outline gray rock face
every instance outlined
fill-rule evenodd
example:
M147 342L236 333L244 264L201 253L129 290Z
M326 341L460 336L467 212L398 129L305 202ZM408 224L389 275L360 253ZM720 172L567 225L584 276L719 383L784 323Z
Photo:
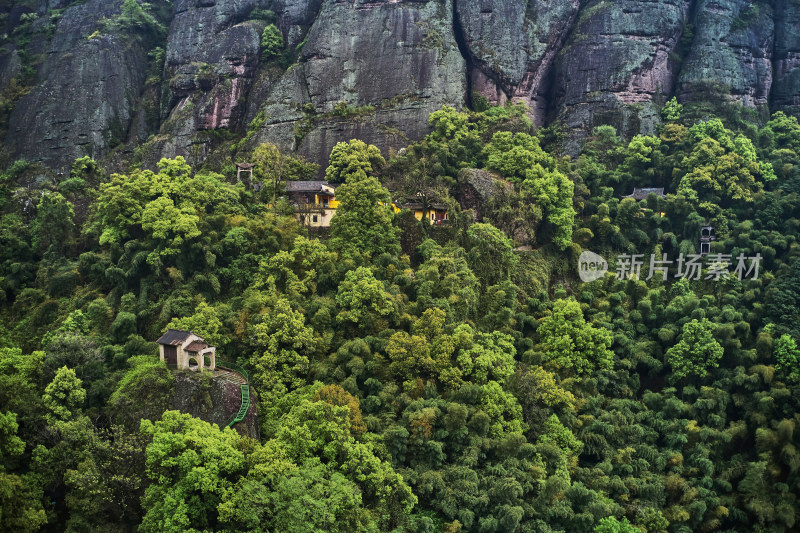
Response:
M488 171L480 169L462 169L458 176L458 200L463 210L473 209L475 219L479 222L483 221L484 206L497 195L513 190L513 184Z
M183 0L177 2L167 41L164 74L166 89L161 101L163 125L144 163L152 165L162 157L184 156L192 164L201 164L211 148L209 139L197 133L222 128L237 129L246 108L246 102L259 60L261 31L265 28L263 22L245 20L247 15L259 4L258 0Z
M279 0L273 3L273 10L278 14L279 20L278 25L286 38L287 44L290 48L295 48L304 38L308 29L312 24L316 18L324 0Z
M164 72L145 84L148 50L110 34L88 40L102 18L118 14L120 2L101 1L40 0L36 34L23 55L8 41L0 51L0 88L25 68L20 58L47 54L32 91L16 105L6 140L14 155L60 168L82 154L103 158L116 143L127 140L131 149L154 133L140 152L149 167L162 157L185 156L192 164L201 165L229 131L241 136L256 117L260 118L245 149L267 141L300 153L324 166L334 144L357 136L389 152L428 133L428 114L446 104L462 108L479 95L498 105L510 100L527 103L537 124L563 123L569 131L567 151L574 154L594 125L613 124L625 137L654 131L659 121L658 107L674 94L682 101L730 102L759 110L761 116L779 109L800 113L800 4L794 1L754 2L747 0L283 0L175 0L165 48ZM250 19L255 8L272 10L287 45L287 62L261 60L260 40L266 21ZM66 8L51 39L46 37L47 11ZM16 25L27 8L11 7L9 22Z
M459 52L453 31L453 7L451 1L356 1L326 0L308 34L299 62L273 84L259 108L266 117L266 123L256 137L256 142L271 141L285 148L291 147L323 166L336 142L359 136L386 149L398 148L428 132L428 114L446 104L463 106L466 95L466 62ZM352 108L370 105L374 109L355 119L339 120L331 113L340 101ZM309 133L302 131L304 119L314 126Z
M194 372L177 372L173 389L169 401L169 409L178 410L224 428L232 417L236 414L241 404L241 392L237 384L219 378L209 379ZM258 440L260 433L258 422L257 397L251 386L250 392L251 398L250 408L243 421L235 425L234 429L243 435Z
M783 109L796 115L800 112L800 30L800 4L791 0L778 0L775 4L775 43L773 61L774 66L773 73L774 81L771 94L772 105L777 109Z
M679 78L677 92L681 100L708 99L718 95L752 108L767 104L773 80L772 57L774 38L773 11L767 3L753 3L748 0L741 0L721 2L714 0L699 0L694 25L695 30L694 37Z
M676 58L672 57L686 24L689 8L689 0L659 0L646 2L629 0L621 0L613 2L591 2L582 8L574 29L557 59L554 84L556 115L575 134L571 137L568 151L575 152L582 137L597 125L610 123L626 136L641 132L652 133L658 120L657 104L671 94L676 72Z
M124 42L120 37L107 35L91 39L87 39L97 28L98 21L104 17L112 17L119 13L119 5L101 0L91 0L86 3L69 7L59 22L48 51L48 56L40 70L38 83L31 92L20 100L12 113L6 142L22 157L58 168L63 168L76 158L88 155L98 159L104 157L111 147L125 140L127 129L135 104L143 83L147 65L145 52L135 44Z
M548 93L554 58L569 34L577 16L579 7L579 0L557 0L549 2L536 2L525 0L492 1L488 0L476 1L459 0L456 5L457 25L461 32L470 62L470 79L473 92L481 95L494 104L504 104L507 100L523 101L530 106L534 120L541 125L544 121L549 103Z
M18 52L16 50L12 50L0 56L0 90L6 87L12 79L20 73L21 67L21 63Z

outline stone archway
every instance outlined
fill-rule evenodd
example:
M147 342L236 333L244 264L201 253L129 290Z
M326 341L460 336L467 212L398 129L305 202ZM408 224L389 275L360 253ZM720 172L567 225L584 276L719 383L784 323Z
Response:
M204 367L203 360L203 356L199 354L187 354L187 362L189 370L198 370L202 371Z

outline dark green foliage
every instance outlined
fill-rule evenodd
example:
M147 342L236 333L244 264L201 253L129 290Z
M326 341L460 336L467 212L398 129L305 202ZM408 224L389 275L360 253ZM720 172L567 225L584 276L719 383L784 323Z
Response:
M623 143L612 126L598 126L578 158L565 159L542 147L558 141L557 129L536 133L520 105L463 113L447 107L431 115L432 134L386 160L375 147L356 140L335 147L326 174L340 203L329 238L300 227L280 190L288 179L311 179L316 167L265 144L255 151L256 179L268 185L260 195L217 174L195 172L180 158L160 161L156 171L137 169L105 178L103 164L81 157L62 181L40 179L41 167L18 161L2 174L0 213L0 530L208 531L679 532L796 531L800 475L799 358L800 127L795 119L778 113L760 130L735 131L718 119L696 121L672 101L657 135L641 135ZM217 347L219 355L246 368L258 400L261 443L168 408L176 374L157 359L154 341L168 326L194 330ZM708 260L725 253L732 273L740 257L761 256L759 273L677 280L674 263L668 277L649 273L649 258L697 254L700 228L709 223L717 231ZM457 206L469 168L494 171L497 193L474 214ZM391 207L411 196L427 209L447 205L449 223L430 225ZM610 261L611 273L591 283L580 282L574 265L586 249ZM618 254L642 254L642 274L623 280L613 275ZM667 197L620 198L636 187L664 187ZM327 118L348 119L361 112L342 105ZM132 4L122 10L127 18L143 16Z

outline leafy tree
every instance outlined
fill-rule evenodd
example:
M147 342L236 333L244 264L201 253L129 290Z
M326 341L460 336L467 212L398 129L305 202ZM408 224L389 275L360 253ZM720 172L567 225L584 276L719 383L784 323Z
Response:
M197 306L195 313L191 316L173 319L166 327L168 329L177 329L187 331L191 331L202 337L210 345L223 347L227 344L228 338L224 333L224 327L217 310L202 300Z
M678 121L681 117L683 109L682 105L678 103L676 97L672 97L671 99L666 102L661 110L661 115L663 120L673 122Z
M454 333L460 345L468 345L458 351L455 356L456 362L461 370L464 379L480 385L486 384L490 380L503 385L515 369L515 350L512 337L498 331L487 333L476 332L466 325L460 325Z
M85 382L89 382L101 378L104 371L103 364L103 358L96 343L92 338L70 332L66 332L60 335L53 336L45 349L46 355L43 362L43 378L47 381L51 380L60 368L67 366L74 370L78 378Z
M273 24L268 24L264 29L262 33L261 40L262 60L268 60L279 55L282 51L284 47L284 40L283 35L279 29Z
M723 348L715 338L713 324L706 318L700 320L694 319L684 324L678 343L666 351L666 359L673 369L673 374L677 379L689 376L705 377L709 369L717 367L723 354Z
M540 320L537 332L545 360L557 369L582 374L592 373L597 370L610 370L613 366L613 354L610 350L612 339L611 333L603 328L597 328L586 322L580 304L572 299L559 299L554 302L552 311Z
M4 413L0 410L0 527L6 531L32 532L37 530L46 523L46 516L41 504L41 488L37 486L33 476L25 475L19 475L11 473L13 463L18 460L25 450L25 442L16 435L18 427L16 415L10 412Z
M607 517L600 520L594 529L594 533L641 533L640 529L631 525L627 518L623 518L621 521L614 517Z
M319 388L316 392L312 400L315 401L323 401L332 405L347 407L350 412L350 416L349 421L351 430L356 434L364 433L367 429L364 423L359 400L341 387L337 385L330 385Z
M444 309L450 318L458 321L475 317L480 293L480 282L469 266L465 252L462 248L451 246L444 248L435 243L432 239L428 239L417 248L424 260L415 273L415 281L418 305L428 308Z
M773 353L776 361L775 369L781 372L791 381L796 382L800 381L800 351L791 335L783 334L774 343Z
M373 175L384 167L386 163L378 148L373 145L368 145L360 140L354 139L348 142L340 142L332 149L329 160L329 165L326 170L325 175L326 180L331 183L346 183L349 176L356 176L360 178L363 174L368 176Z
M495 381L489 381L483 388L480 403L482 410L490 417L489 437L498 438L513 433L522 433L526 428L522 418L522 410L516 398L510 393L502 388L500 384Z
M693 125L688 131L688 137L692 142L691 151L680 164L687 171L678 184L678 192L687 198L696 202L709 201L728 208L733 202L753 202L755 194L763 188L762 180L774 178L768 169L759 165L753 145L745 136L735 134L725 128L718 118Z
M162 159L158 164L158 172L136 170L129 175L113 174L108 182L101 184L97 200L93 206L92 229L99 234L99 244L120 244L129 239L141 236L145 230L156 239L156 246L171 253L188 239L196 237L202 215L221 213L229 215L242 214L243 208L239 201L240 190L226 183L221 175L211 174L191 175L191 168L180 155L174 159ZM159 208L168 210L163 219L159 217Z
M139 530L146 532L175 532L193 529L213 529L217 527L219 505L232 496L235 480L246 471L243 437L228 427L221 431L217 426L175 411L165 411L160 421L142 420L141 432L152 439L146 450L146 471L151 483L145 490L143 504L146 511Z
M277 196L287 181L311 179L318 170L318 165L306 161L300 157L294 155L282 153L277 146L271 143L263 143L254 149L249 161L254 164L253 172L255 180L266 185L264 192L271 200L274 212L277 208ZM270 28L268 26L265 32Z
M114 427L89 441L86 456L73 468L67 470L64 475L64 482L68 491L65 499L70 513L66 524L68 530L108 530L118 528L132 528L138 525L143 514L140 502L145 483L145 449L148 443L147 437L139 433L126 433L118 427Z
M53 380L46 388L42 400L48 411L47 417L49 421L68 421L74 419L82 413L82 409L86 396L86 392L82 387L82 381L75 376L75 371L65 366L57 371Z
M290 303L282 298L276 301L274 305L261 321L253 326L257 345L263 349L263 353L251 357L250 361L255 370L253 379L267 391L279 392L297 388L305 384L310 362L308 355L313 350L315 343L312 329L305 325L305 317L301 312L293 310Z
M373 521L383 529L392 524L397 524L417 504L417 499L401 477L389 464L378 457L374 444L357 441L352 435L349 423L351 411L346 407L334 406L326 402L304 401L293 407L282 421L274 440L286 449L288 458L296 464L324 464L329 472L339 472L359 486L364 504L368 505L368 516L354 516L348 519L356 522Z
M285 531L295 533L329 531L345 533L352 531L368 531L375 527L375 522L369 519L363 509L363 497L355 484L337 471L331 473L322 464L298 469L290 476L283 479L278 483L272 496L274 515L270 521L274 526L276 531Z
M526 177L522 185L523 191L530 195L536 204L542 207L546 219L552 227L554 243L563 251L572 243L572 233L574 225L575 213L572 203L574 191L574 184L563 174L557 171L548 172L539 165L526 172Z
M378 321L393 314L397 310L391 296L385 289L382 281L375 278L371 270L366 267L360 267L347 272L344 280L340 283L336 297L336 302L341 310L337 317L337 321L341 323L354 323L367 330L375 326Z
M618 169L619 173L623 175L620 179L630 182L636 185L651 186L658 184L660 180L656 179L655 171L661 164L661 140L656 136L635 135L625 150L625 158Z
M153 239L159 243L158 255L175 255L179 253L183 243L201 235L198 225L200 218L195 213L193 207L187 205L181 208L176 207L172 199L162 196L146 205L142 213L142 229L150 233ZM151 255L150 259L155 260L156 255Z
M74 212L73 205L69 202L58 192L43 194L37 208L37 214L32 224L33 246L43 253L51 248L58 253L63 253L71 243L74 227Z
M489 224L480 223L470 226L467 234L470 250L468 256L471 269L482 282L483 287L496 284L509 278L512 269L516 263L511 242L501 231Z
M140 3L136 0L123 0L122 9L120 15L113 19L105 21L105 27L106 31L117 32L124 32L137 37L145 35L154 41L160 41L166 29L150 11L152 6L148 3Z
M351 141L350 145L331 155L331 163L326 174L331 181L342 177L346 182L337 189L337 198L340 204L331 222L331 248L345 255L364 254L368 256L376 256L382 253L396 253L399 249L399 239L398 230L392 225L391 198L388 192L375 177L369 174L372 170L371 160L377 157L372 149L359 141Z
M116 389L109 399L108 406L116 423L124 426L129 429L138 429L141 419L157 420L168 407L168 402L175 379L174 373L169 370L164 363L152 356L143 355L130 358L128 362L129 368L121 378Z
M301 295L315 294L320 278L332 275L336 254L328 249L326 245L319 240L298 236L295 240L291 250L279 252L273 255L266 261L261 262L256 286L274 287L290 297L297 297Z
M38 409L41 405L40 390L37 384L42 381L43 363L45 356L44 352L38 351L31 354L24 354L20 348L0 348L0 404L16 413L25 417L32 416L40 416Z
M389 170L392 192L397 204L401 205L410 200L421 205L422 213L422 219L426 224L429 219L429 213L436 203L443 203L448 197L448 185L452 184L453 180L440 174L440 166L426 152L425 147L411 147L411 149L397 159L393 160Z
M520 183L527 177L527 173L538 165L544 169L552 170L555 163L554 159L540 148L537 138L525 133L514 133L506 131L494 134L490 143L486 145L485 152L487 159L487 168L498 172L509 180Z

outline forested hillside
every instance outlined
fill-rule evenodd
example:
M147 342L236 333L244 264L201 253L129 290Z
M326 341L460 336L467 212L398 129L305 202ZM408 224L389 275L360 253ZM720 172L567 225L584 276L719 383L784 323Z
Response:
M484 533L596 533L791 532L800 530L800 152L799 3L788 0L354 0L0 0L0 531L182 532L186 531ZM166 338L183 334L218 370L182 369Z
M37 166L19 160L2 175L0 388L2 529L9 531L395 531L598 532L793 531L797 529L798 455L800 263L797 258L800 127L795 119L778 112L763 128L696 117L673 100L661 109L665 123L657 134L621 142L612 126L597 127L579 158L560 156L558 131L533 127L522 106L491 107L477 113L444 108L430 115L431 133L399 154L386 154L358 140L337 145L324 172L340 203L328 233L309 232L272 187L316 173L316 166L264 144L253 153L254 179L265 183L259 192L211 170L190 168L181 157L161 160L157 169L111 174L85 156L59 182L36 183ZM168 327L194 331L247 371L258 398L260 441L167 408L177 372L159 362L153 341ZM463 168L485 169L513 184L486 202L481 223L454 200ZM387 183L395 190L416 190L448 204L449 224L432 226L406 211L394 215ZM696 280L676 270L678 257L697 255L701 225L712 225L717 233ZM604 278L583 284L578 277L578 256L589 249L612 264ZM614 275L633 253L646 257L639 279ZM648 275L650 254L675 261L667 275ZM667 197L620 198L642 186L666 188ZM761 258L758 271L736 272L738 256Z

